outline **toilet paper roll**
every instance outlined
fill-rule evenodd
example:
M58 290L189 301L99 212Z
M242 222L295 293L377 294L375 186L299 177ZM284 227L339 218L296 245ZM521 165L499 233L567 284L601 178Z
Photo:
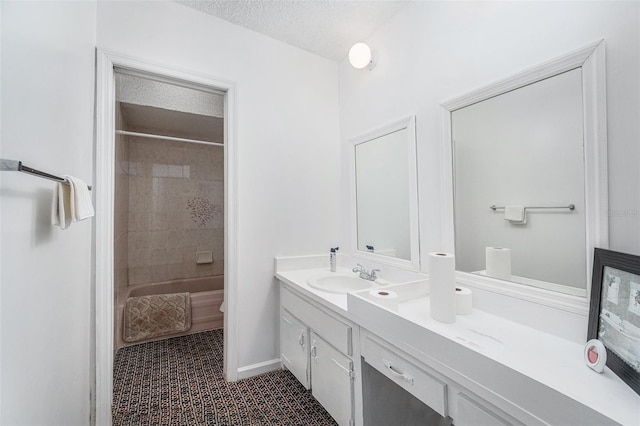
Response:
M509 248L493 247L486 247L486 275L488 276L505 280L511 280L511 251Z
M470 289L462 287L456 287L456 313L460 315L468 315L472 313L472 293Z
M398 296L395 292L385 289L372 289L369 293L375 300L379 304L389 309L397 308L398 302Z
M431 317L439 322L452 323L456 321L456 304L455 261L454 254L444 253L430 253L428 258L429 262L430 310Z

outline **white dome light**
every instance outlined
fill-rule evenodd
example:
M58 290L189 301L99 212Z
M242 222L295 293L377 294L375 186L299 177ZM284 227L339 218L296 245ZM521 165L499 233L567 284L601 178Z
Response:
M363 43L355 43L351 48L349 52L349 61L353 67L359 69L368 68L369 70L373 69L375 65L371 50L367 44Z

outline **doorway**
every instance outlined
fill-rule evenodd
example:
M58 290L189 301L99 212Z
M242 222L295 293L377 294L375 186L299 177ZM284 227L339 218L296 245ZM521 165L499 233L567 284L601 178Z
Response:
M111 405L113 389L113 364L115 343L114 330L121 331L117 292L124 281L136 284L180 275L187 278L214 274L216 266L222 273L224 302L224 374L227 381L237 381L237 363L236 280L236 155L237 149L234 130L234 85L208 77L144 62L98 50L96 82L96 154L95 287L95 337L93 350L95 354L95 378L94 407L96 424L111 424ZM191 185L192 199L182 197L187 204L184 211L175 210L176 214L187 213L194 224L192 234L197 235L198 226L211 230L215 221L222 226L221 240L208 246L190 245L194 259L186 265L178 261L174 250L171 273L167 262L163 265L152 259L151 252L140 251L141 259L131 256L137 266L123 266L117 257L122 257L122 232L123 212L117 208L124 198L131 199L131 193L126 198L117 192L117 163L126 164L128 174L143 175L138 162L125 160L117 144L125 145L124 138L129 138L140 147L158 153L154 143L167 142L175 145L175 152L187 152L184 144L201 147L190 154L197 160L201 150L205 157L218 158L222 163L217 203L197 194L198 188L205 191L217 186L185 182L185 176L201 173L184 162L173 161L157 162L155 172L153 162L146 164L149 180L166 178L165 182L157 181L160 186L172 179L183 179L175 185ZM152 127L161 128L178 117L181 124L189 120L189 112L181 111L171 113L165 108L154 110L158 105L139 105L125 101L129 120L135 122L127 128L122 127L123 100L116 97L116 79L123 76L131 83L131 92L135 92L142 85L173 87L187 92L186 102L192 104L198 93L208 99L219 99L220 114L212 113L204 129L212 126L216 116L221 126L220 141L215 141L215 136L197 137L198 122L187 125L189 132L183 133L179 131L153 133ZM169 224L165 209L158 209L153 228ZM200 171L207 171L206 163L200 162ZM136 208L146 215L144 205ZM151 193L160 188L150 186ZM146 198L153 199L152 194L145 194ZM170 231L166 225L166 238ZM167 97L177 99L174 94Z

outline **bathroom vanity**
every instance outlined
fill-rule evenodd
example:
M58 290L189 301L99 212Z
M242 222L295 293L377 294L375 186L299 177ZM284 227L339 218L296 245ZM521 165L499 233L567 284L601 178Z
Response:
M348 318L346 306L346 294L327 293L322 297L322 291L315 289L307 284L307 280L325 272L320 268L284 271L276 275L281 282L280 291L280 345L282 366L290 371L314 396L340 425L348 425L362 424L361 413L360 382L358 373L360 360L359 345L359 326ZM356 413L361 417L356 421Z
M382 272L394 283L383 288L398 295L392 303L381 302L365 290L343 294L331 293L308 286L309 279L329 272L324 255L305 258L276 258L276 276L281 283L281 347L283 367L289 369L314 395L340 425L369 425L382 424L366 414L370 407L366 372L373 369L436 413L440 424L471 425L640 425L640 397L607 368L603 375L591 371L583 363L583 345L476 308L471 315L460 316L454 324L439 323L430 318L428 276L387 267ZM394 414L399 422L410 412Z
M281 284L282 362L309 388L340 425L437 424L474 425L640 425L640 397L607 367L602 375L590 370L584 362L593 250L608 247L607 136L604 43L603 39L442 103L441 212L433 206L424 214L418 215L416 116L411 116L344 141L350 181L345 187L350 206L350 246L342 249L354 257L338 256L343 274L361 262L366 269L381 269L380 275L392 284L383 286L384 294L359 287L357 275L331 278L327 256L276 258L275 273ZM420 246L455 254L456 286L467 286L473 293L473 307L469 315L457 315L455 323L441 323L431 318L429 277L416 271L432 270ZM486 249L508 251L507 273L489 273ZM439 232L429 236L417 222L437 214L441 219ZM325 385L316 376L335 382L334 399L324 400ZM329 362L314 359L321 349L328 354ZM523 214L517 221L506 212L515 208Z

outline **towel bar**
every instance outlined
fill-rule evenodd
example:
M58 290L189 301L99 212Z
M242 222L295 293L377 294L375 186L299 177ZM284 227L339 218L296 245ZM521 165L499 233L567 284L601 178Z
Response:
M0 171L16 171L30 174L39 177L68 185L70 184L66 178L60 177L23 165L21 161L12 160L6 159L0 159ZM90 191L93 188L89 185L86 185Z
M574 204L570 204L567 206L524 206L525 210L530 209L564 209L575 210L575 206ZM490 209L494 211L498 209L503 209L506 207L504 206L498 206L492 205L491 204Z

